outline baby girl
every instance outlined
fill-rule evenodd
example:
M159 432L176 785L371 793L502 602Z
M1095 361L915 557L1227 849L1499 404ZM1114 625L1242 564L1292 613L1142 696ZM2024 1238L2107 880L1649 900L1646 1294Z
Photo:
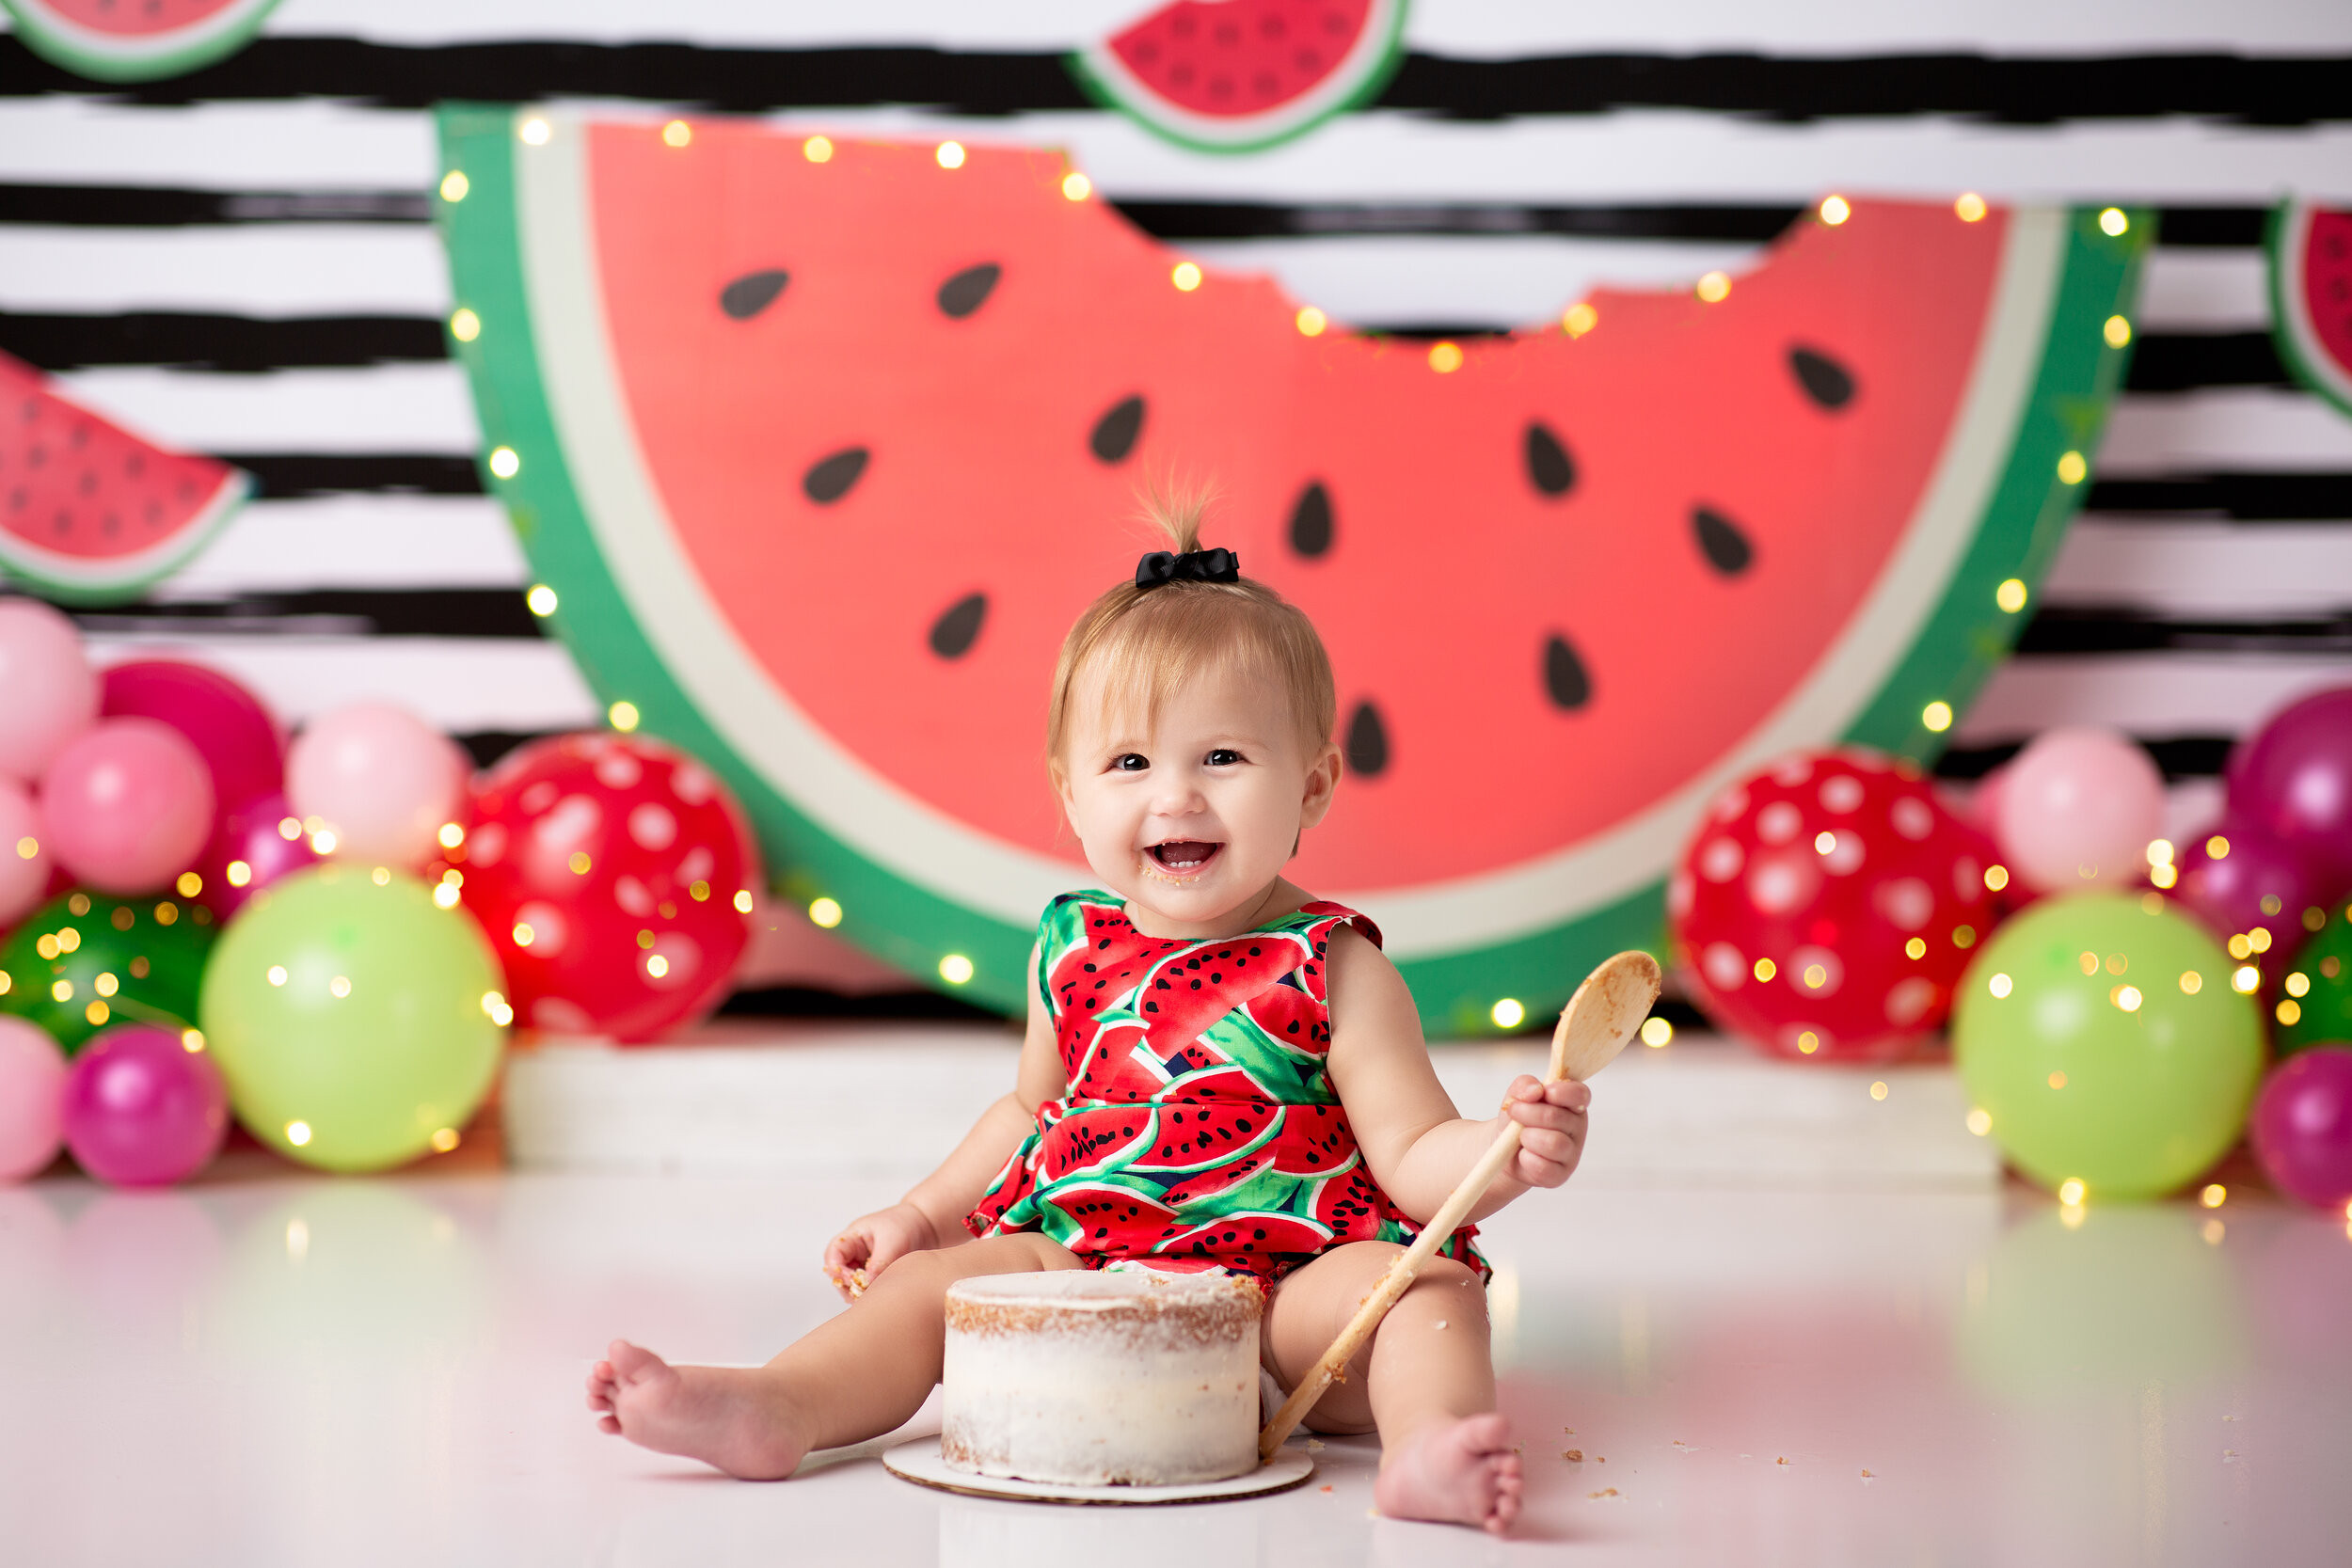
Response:
M1518 1078L1494 1119L1461 1118L1433 1071L1412 998L1365 916L1306 893L1282 875L1301 840L1331 810L1340 777L1333 674L1305 614L1240 572L1232 551L1197 548L1198 508L1163 508L1175 550L1155 552L1081 616L1066 639L1052 686L1048 774L1101 889L1057 896L1040 921L1017 1085L983 1114L955 1151L894 1206L852 1221L828 1247L824 1265L852 1304L755 1370L674 1365L619 1340L587 1381L601 1430L750 1479L786 1478L810 1450L878 1437L914 1416L942 1374L946 1289L976 1275L1086 1268L1217 1270L1254 1279L1265 1293L1263 1358L1285 1390L1305 1375L1391 1263L1510 1119L1524 1128L1519 1150L1472 1216L1569 1178L1586 1132L1586 1086ZM1507 1529L1521 1507L1522 1469L1496 1399L1484 1294L1486 1268L1465 1225L1421 1275L1306 1422L1323 1433L1378 1432L1383 1447L1375 1499L1384 1514ZM1246 1110L1267 1135L1106 1161L1145 1101L1174 1130L1187 1103Z

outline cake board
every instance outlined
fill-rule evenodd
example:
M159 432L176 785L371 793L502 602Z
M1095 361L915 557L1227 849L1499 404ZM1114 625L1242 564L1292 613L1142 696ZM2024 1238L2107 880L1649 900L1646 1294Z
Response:
M884 1465L899 1478L925 1486L972 1497L1070 1505L1146 1506L1217 1501L1270 1495L1300 1486L1314 1474L1314 1461L1303 1449L1286 1449L1268 1462L1240 1475L1218 1481L1179 1485L1057 1485L981 1475L949 1467L942 1454L939 1437L932 1436L903 1443L882 1455Z

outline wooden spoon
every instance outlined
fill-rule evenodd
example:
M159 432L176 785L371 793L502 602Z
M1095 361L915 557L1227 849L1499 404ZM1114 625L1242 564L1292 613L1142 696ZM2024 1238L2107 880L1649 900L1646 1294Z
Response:
M1435 1253L1446 1242L1518 1149L1522 1127L1512 1120L1420 1232L1412 1245L1395 1259L1378 1285L1261 1433L1259 1447L1262 1463L1269 1461ZM1555 1030L1546 1083L1587 1080L1610 1063L1633 1037L1659 995L1662 977L1657 961L1646 952L1627 950L1597 965L1572 995Z

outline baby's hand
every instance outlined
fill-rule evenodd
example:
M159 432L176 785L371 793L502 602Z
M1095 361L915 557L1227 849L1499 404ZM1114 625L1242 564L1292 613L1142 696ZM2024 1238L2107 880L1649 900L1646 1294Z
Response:
M1547 1086L1532 1075L1521 1075L1505 1091L1503 1114L1522 1127L1520 1147L1503 1173L1531 1187L1562 1186L1578 1164L1586 1130L1591 1091L1586 1085L1565 1079Z
M852 1301L891 1263L912 1252L935 1248L940 1244L930 1219L913 1205L904 1202L855 1220L829 1243L824 1256L823 1272L845 1300Z

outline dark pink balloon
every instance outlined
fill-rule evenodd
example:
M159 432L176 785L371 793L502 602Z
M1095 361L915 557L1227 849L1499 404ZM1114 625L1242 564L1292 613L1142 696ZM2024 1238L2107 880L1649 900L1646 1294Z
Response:
M78 1164L91 1175L113 1185L157 1185L181 1181L198 1173L219 1152L229 1123L228 1099L222 1078L206 1052L187 1050L181 1034L139 1023L107 1029L90 1040L73 1059L67 1077L63 1112L65 1143Z
M255 797L278 790L283 779L284 737L273 717L260 700L230 677L211 669L182 661L158 659L119 664L103 672L102 717L137 716L158 720L179 730L196 748L211 771L217 813L222 816Z
M2352 686L2315 693L2275 715L2233 754L2227 772L2230 814L2256 821L2306 858L2326 899L2352 887Z
M2255 821L2228 816L2191 838L2180 851L2177 895L2224 942L2233 936L2265 929L2269 939L2260 963L2266 973L2282 971L2305 939L2303 912L2326 899L2304 857ZM2217 836L2228 850L2217 859L2210 850Z
M2251 1141L2262 1165L2275 1186L2300 1200L2321 1208L2341 1209L2352 1196L2352 1046L2325 1045L2296 1052L2269 1074L2257 1098L2251 1119Z
M203 881L197 899L225 920L256 892L288 873L317 863L322 858L311 849L310 837L298 831L290 838L282 831L283 824L294 818L282 792L273 790L227 812L197 867Z

